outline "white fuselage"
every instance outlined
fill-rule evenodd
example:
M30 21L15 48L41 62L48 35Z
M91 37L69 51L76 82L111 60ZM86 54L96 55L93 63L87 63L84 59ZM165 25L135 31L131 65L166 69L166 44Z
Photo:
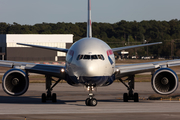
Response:
M113 80L112 77L115 67L115 60L113 52L109 46L106 43L99 39L95 38L83 38L72 45L72 46L69 50L66 57L66 70L68 74L68 75L73 82L77 84L89 85L89 84L97 86L101 86L105 84L109 79Z

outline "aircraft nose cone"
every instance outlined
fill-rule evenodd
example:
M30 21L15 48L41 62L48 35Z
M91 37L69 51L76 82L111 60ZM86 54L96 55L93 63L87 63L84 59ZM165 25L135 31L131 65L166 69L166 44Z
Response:
M81 76L96 76L98 73L97 74L98 70L97 71L98 67L97 65L93 65L89 64L90 65L85 65L83 68L83 75Z
M90 66L85 67L87 68L84 67L83 72L83 76L93 76L94 74L94 67Z

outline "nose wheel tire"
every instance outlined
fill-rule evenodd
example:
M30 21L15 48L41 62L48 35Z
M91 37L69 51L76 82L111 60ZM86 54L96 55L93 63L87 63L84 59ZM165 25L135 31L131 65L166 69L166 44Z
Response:
M97 104L97 100L95 98L89 99L91 98L87 98L85 101L86 106L96 106Z
M97 100L95 98L91 98L93 99L90 99L90 104L89 102L90 106L96 106L97 104Z
M91 106L89 104L90 98L87 98L85 101L86 106Z

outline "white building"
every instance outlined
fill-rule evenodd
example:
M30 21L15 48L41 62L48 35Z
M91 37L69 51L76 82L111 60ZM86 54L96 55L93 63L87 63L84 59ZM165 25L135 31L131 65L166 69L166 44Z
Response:
M38 48L29 47L15 44L18 43L22 43L38 45L53 47L64 48L68 48L72 45L73 41L73 35L71 34L2 34L4 35L0 35L0 54L2 57L4 53L5 55L4 59L11 60L32 61L45 61L49 60L54 61L62 60L64 59L66 54L64 53L51 50L44 49Z

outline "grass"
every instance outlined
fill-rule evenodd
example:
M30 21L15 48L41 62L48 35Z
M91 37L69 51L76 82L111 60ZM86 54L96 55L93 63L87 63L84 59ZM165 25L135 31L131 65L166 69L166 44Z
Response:
M135 75L135 82L150 82L151 80L151 78L152 76L148 74L146 75Z
M176 94L168 95L162 95L154 94L148 97L150 98L147 99L152 100L168 100L169 101L174 100L178 101L177 100L179 101L180 99L180 95Z

